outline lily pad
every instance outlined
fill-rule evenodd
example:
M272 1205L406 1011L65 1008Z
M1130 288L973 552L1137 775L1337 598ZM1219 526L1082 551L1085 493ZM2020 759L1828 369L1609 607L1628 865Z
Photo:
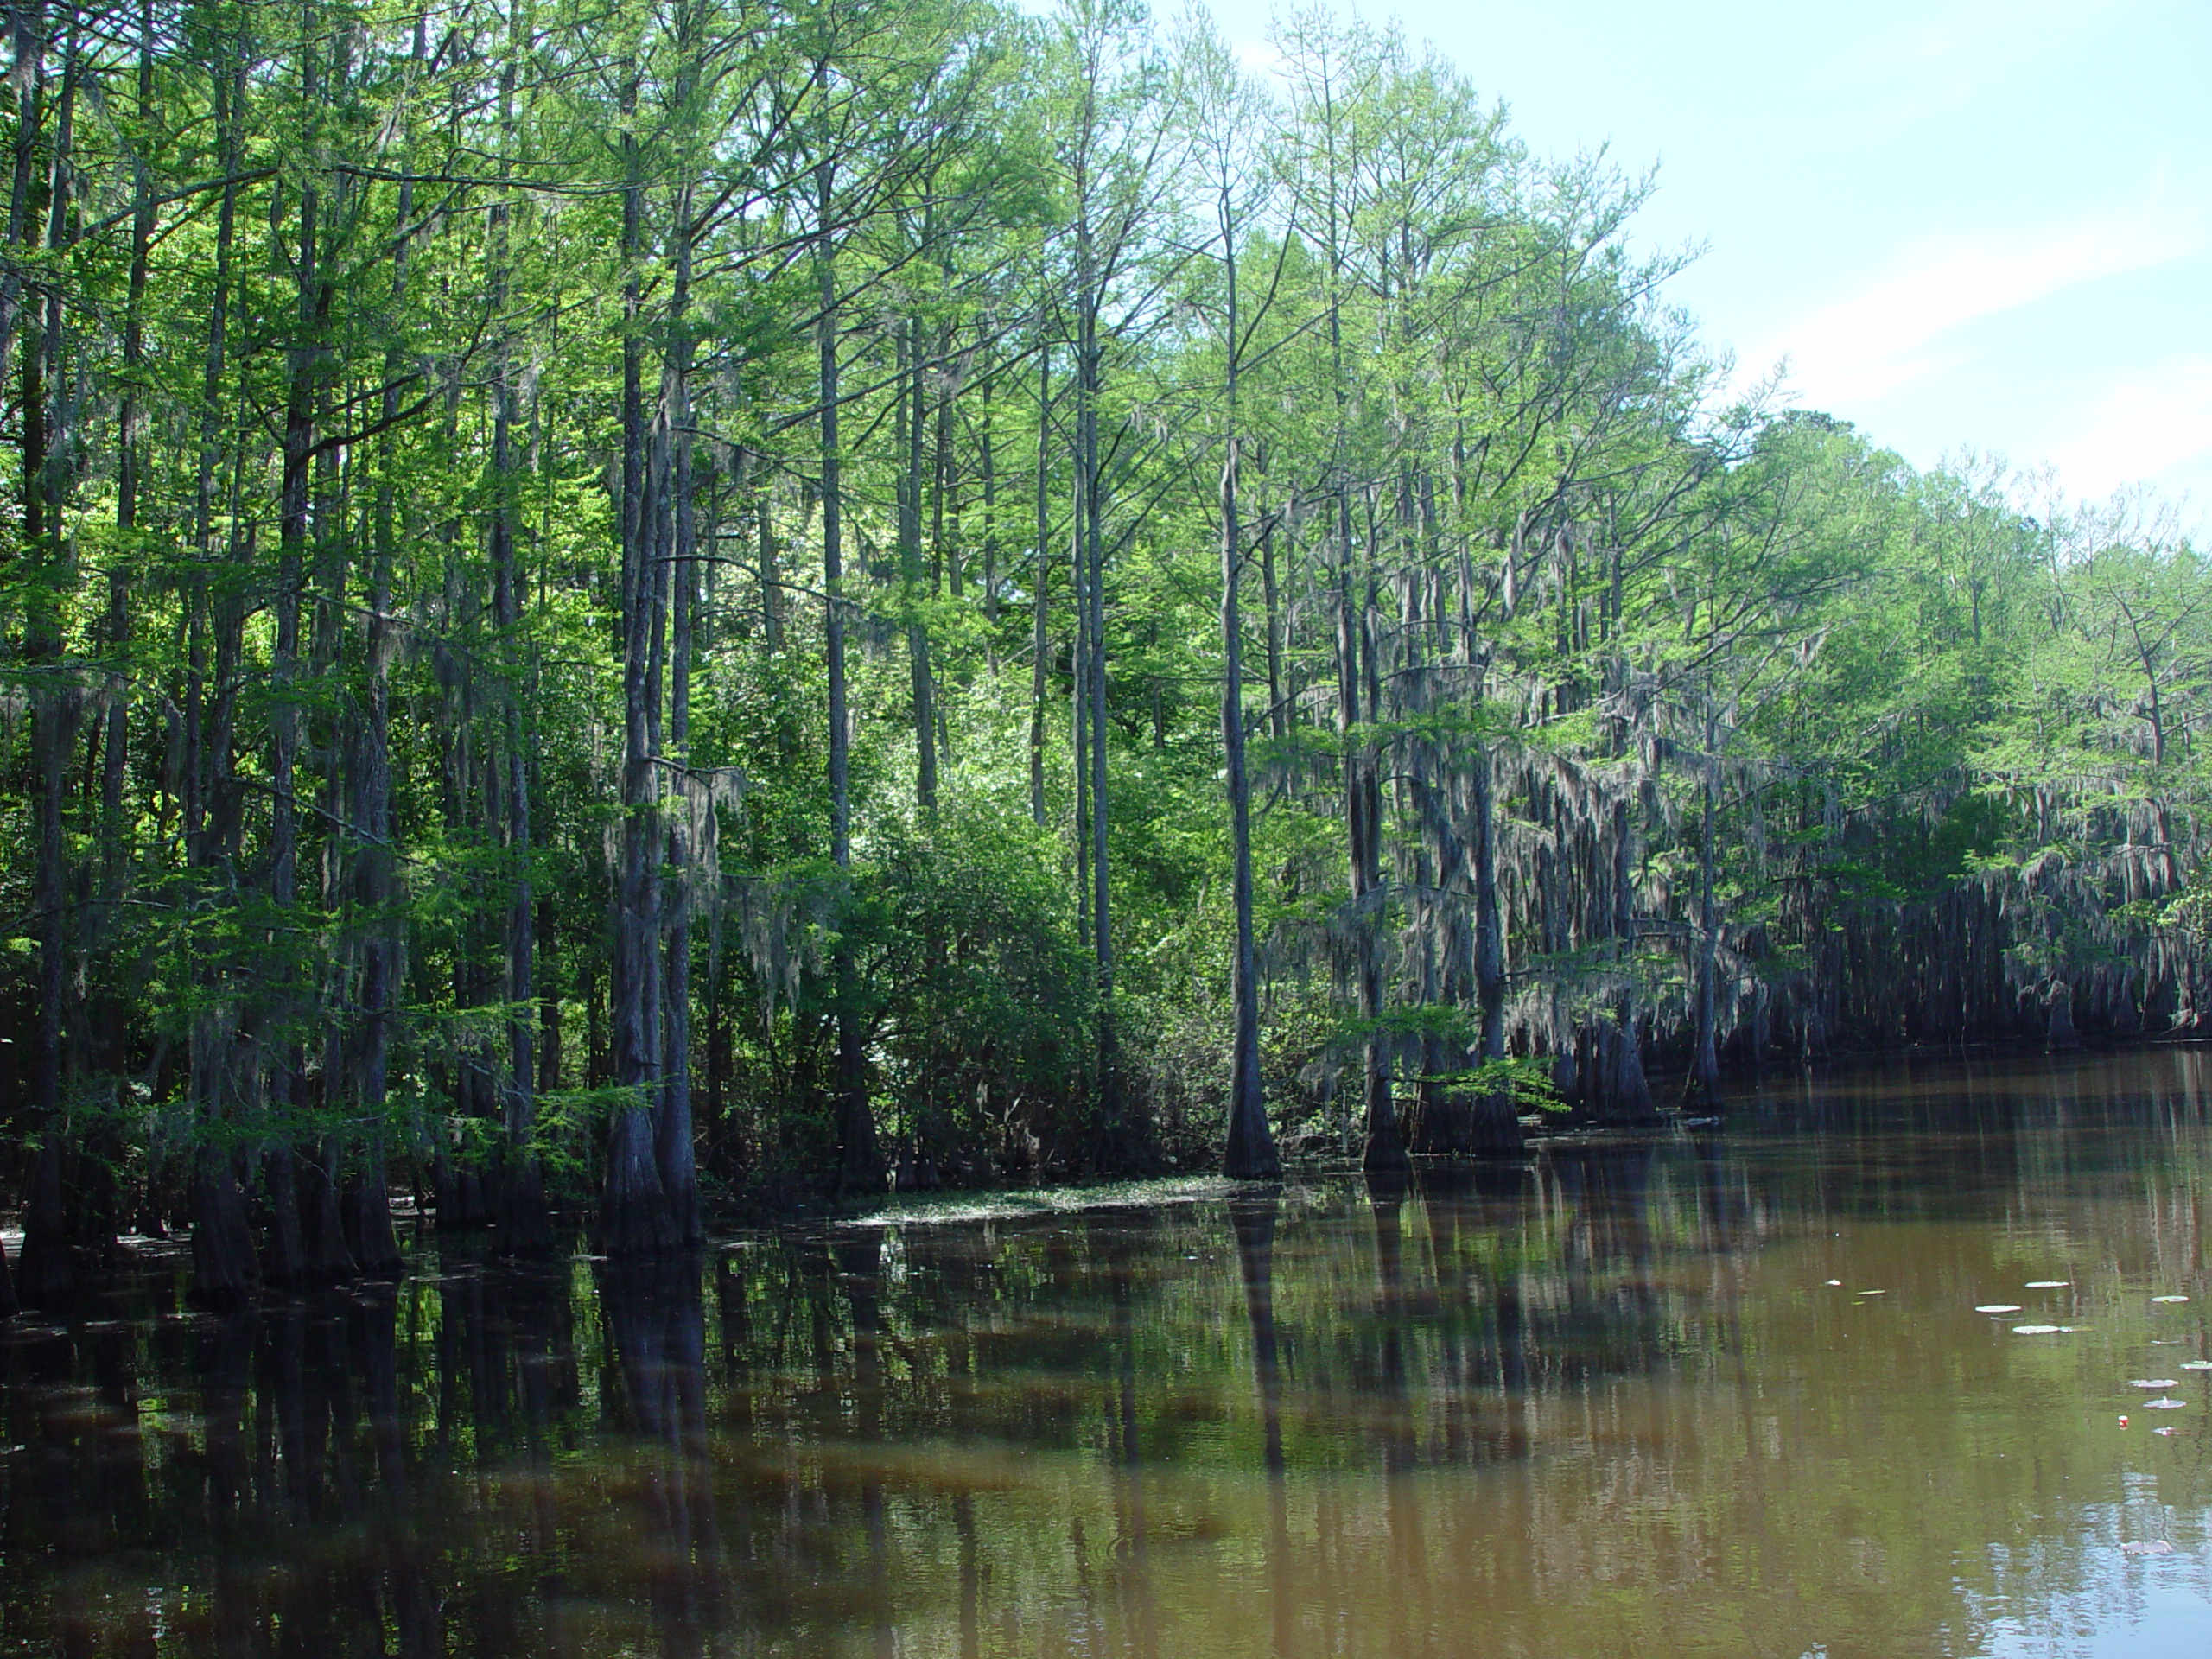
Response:
M2071 1281L2028 1281L2025 1287L2034 1289L2069 1287Z
M2026 1324L2012 1327L2014 1334L2031 1335L2038 1335L2061 1332L2067 1328L2056 1325L2039 1324Z
M2189 1299L2186 1295L2177 1294L2152 1296L2151 1301L2157 1304L2177 1304L2188 1302Z
M2144 1402L2141 1409L2178 1409L2186 1408L2186 1401L2164 1395Z
M1989 1314L2005 1314L2022 1311L2020 1305L2008 1304L1977 1305L1974 1311L1980 1313Z
M2139 1379L2131 1380L2127 1386L2132 1389L2145 1390L2164 1390L2179 1385L2177 1379L2164 1378L2161 1379Z
M2195 1360L2183 1363L2179 1369L2192 1370L2212 1370L2212 1360Z
M2120 1548L2123 1554L2133 1556L2152 1556L2174 1554L2178 1553L2171 1542L2163 1540L2122 1542Z
M2152 1433L2159 1436L2169 1437L2185 1434L2190 1431L2169 1426L2153 1427Z

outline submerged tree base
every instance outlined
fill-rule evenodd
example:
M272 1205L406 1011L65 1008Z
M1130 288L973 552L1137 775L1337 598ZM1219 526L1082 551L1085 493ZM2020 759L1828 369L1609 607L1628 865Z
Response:
M196 1306L219 1312L237 1308L251 1300L260 1288L260 1267L254 1248L245 1196L229 1154L212 1148L202 1153L196 1162L193 1190L192 1263L191 1300Z

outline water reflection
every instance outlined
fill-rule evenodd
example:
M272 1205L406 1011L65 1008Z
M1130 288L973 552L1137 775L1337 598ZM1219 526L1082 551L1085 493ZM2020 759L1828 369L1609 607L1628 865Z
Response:
M0 1341L0 1651L102 1655L1211 1655L2189 1653L2212 1647L2212 1370L2202 1228L2212 1153L2203 1055L2178 1051L2005 1067L1892 1063L1840 1081L1780 1080L1744 1103L1731 1134L1555 1147L1515 1169L1161 1194L1072 1214L812 1228L728 1241L700 1259L514 1271L445 1249L396 1287L285 1300L219 1320L181 1310L174 1262L156 1261L81 1325L14 1325ZM2118 1426L2133 1376L2185 1377L2170 1436ZM2015 1319L2078 1326L2068 1335L2017 1337ZM2156 1539L2176 1554L2128 1558L2119 1545Z

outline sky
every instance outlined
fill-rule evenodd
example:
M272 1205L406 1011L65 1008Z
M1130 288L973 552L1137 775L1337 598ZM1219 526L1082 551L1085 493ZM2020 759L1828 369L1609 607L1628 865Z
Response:
M1628 173L1656 168L1657 188L1632 238L1646 250L1702 249L1669 290L1750 378L1787 360L1786 403L1834 413L1923 468L1969 448L2028 469L2048 466L2068 497L2093 501L2139 483L2178 503L2193 530L2212 525L2212 0L1386 0L1358 9L1370 22L1397 17L1510 111L1511 129L1539 155L1566 156L1599 148ZM1264 67L1274 0L1211 0L1215 18L1249 64Z

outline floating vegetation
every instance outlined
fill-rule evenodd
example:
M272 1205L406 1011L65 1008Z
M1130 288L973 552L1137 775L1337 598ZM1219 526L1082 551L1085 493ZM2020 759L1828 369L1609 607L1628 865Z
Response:
M1079 1185L985 1192L958 1192L899 1200L843 1219L841 1225L855 1228L877 1228L919 1224L944 1224L1020 1219L1097 1210L1199 1203L1227 1197L1236 1189L1235 1184L1215 1177L1184 1177Z
M2169 1396L2162 1395L2156 1398L2144 1402L2141 1409L2156 1409L2167 1410L2185 1408L2186 1401Z
M2012 1327L2014 1334L2029 1335L2037 1335L2065 1332L2070 1331L2071 1327L2046 1324L2024 1324Z
M2124 1542L2120 1546L2122 1554L2133 1556L2153 1556L2171 1555L2178 1553L2171 1542L2163 1540Z
M2020 1305L2013 1304L1989 1304L1977 1306L1974 1311L1980 1313L1989 1314L2007 1314L2022 1311Z
M2141 1390L2164 1390L2178 1385L2177 1379L2164 1378L2161 1379L2134 1379L2126 1385L2131 1389Z
M2028 1281L2025 1287L2031 1289L2041 1289L2070 1287L2070 1281Z
M2179 1294L2155 1295L2149 1300L2155 1304L2176 1304L2185 1303L2190 1300L2186 1295Z

